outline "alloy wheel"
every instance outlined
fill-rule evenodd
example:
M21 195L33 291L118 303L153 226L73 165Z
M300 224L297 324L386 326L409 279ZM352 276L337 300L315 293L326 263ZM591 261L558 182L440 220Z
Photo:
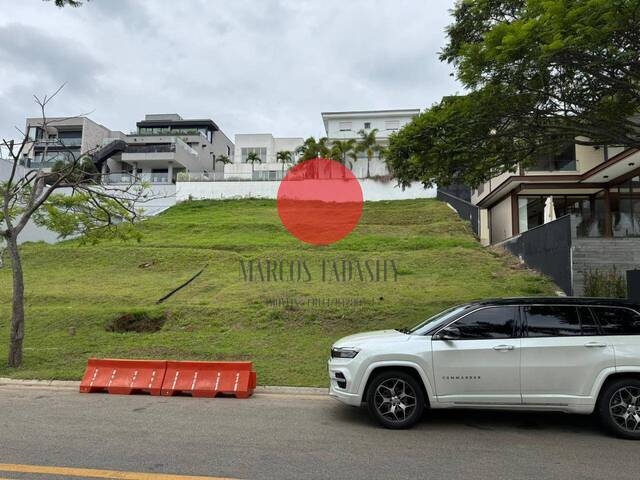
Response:
M391 378L380 383L376 389L374 397L375 408L381 416L393 422L401 422L407 419L412 414L415 409L417 404L416 397L416 393L411 385L399 378Z
M628 432L635 433L640 432L640 387L625 386L617 390L611 397L609 404L609 410L611 417L618 426L620 428Z

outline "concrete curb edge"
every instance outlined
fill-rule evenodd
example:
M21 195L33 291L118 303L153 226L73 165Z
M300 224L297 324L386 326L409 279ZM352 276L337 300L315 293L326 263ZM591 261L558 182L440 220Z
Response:
M80 381L46 380L32 380L5 378L0 378L0 389L4 387L19 388L41 388L57 390L79 390ZM329 393L327 388L307 387L273 386L258 386L255 390L256 394L304 395L310 395L325 396Z

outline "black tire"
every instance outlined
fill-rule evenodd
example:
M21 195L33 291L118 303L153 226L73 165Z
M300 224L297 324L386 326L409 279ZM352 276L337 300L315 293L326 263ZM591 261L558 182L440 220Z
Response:
M416 424L421 418L424 410L425 400L421 384L412 376L402 371L396 370L389 370L376 375L370 383L366 399L368 410L373 419L385 428L396 429L404 429L409 428ZM402 393L404 387L404 397Z
M621 438L640 440L640 420L635 420L640 418L640 380L633 378L622 378L608 384L601 393L598 401L597 410L598 416L601 422L608 431Z

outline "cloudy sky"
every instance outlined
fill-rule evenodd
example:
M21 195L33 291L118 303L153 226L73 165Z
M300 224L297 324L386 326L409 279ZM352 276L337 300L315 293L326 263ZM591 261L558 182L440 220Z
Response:
M14 126L23 126L25 117L38 115L32 95L50 93L65 81L67 85L48 111L49 116L69 116L91 111L90 117L112 129L130 132L145 113L178 113L187 118L212 118L232 140L235 133L272 133L277 136L323 135L321 111L425 107L460 88L450 76L451 67L438 61L437 53L445 42L444 28L450 21L449 12L454 0L92 0L83 7L58 9L52 3L39 0L0 0L0 135L15 137Z

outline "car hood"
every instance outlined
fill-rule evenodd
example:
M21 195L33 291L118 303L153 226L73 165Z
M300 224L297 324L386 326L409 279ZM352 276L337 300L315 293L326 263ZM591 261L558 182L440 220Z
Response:
M365 332L344 337L334 343L333 347L341 348L346 347L357 347L365 344L381 342L387 343L390 342L403 342L409 340L409 335L395 330L381 330L379 331Z

